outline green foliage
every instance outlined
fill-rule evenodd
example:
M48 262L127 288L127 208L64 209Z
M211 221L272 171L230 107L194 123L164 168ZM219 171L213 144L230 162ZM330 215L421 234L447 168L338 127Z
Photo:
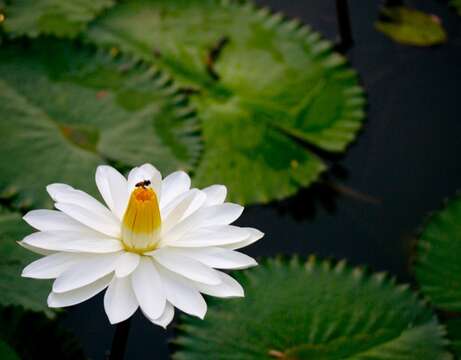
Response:
M137 0L123 3L113 8L89 27L86 38L96 44L119 49L150 63L154 63L169 73L192 98L199 111L203 124L205 150L195 174L195 185L203 186L215 183L224 183L229 187L231 200L243 203L265 202L286 197L316 180L326 166L311 148L341 153L354 138L364 117L364 97L355 72L348 67L344 58L332 51L330 43L321 39L320 35L294 21L288 21L263 9L257 9L249 3L241 4L235 1L205 0L191 0L153 1Z
M74 0L70 1L56 0L13 0L8 2L3 11L5 17L4 26L4 30L15 36L25 35L35 37L41 34L51 34L62 37L71 37L75 36L85 28L88 22L92 21L97 15L114 4L114 0Z
M17 360L21 359L19 357L13 349L7 344L4 341L0 340L0 358L3 360Z
M431 46L446 42L447 36L439 17L413 9L402 6L393 6L391 7L382 7L380 14L380 20L375 23L375 28L385 34L395 41L403 44L417 46Z
M13 196L18 206L50 206L50 201L44 189L48 183L63 182L93 193L95 188L93 176L97 165L108 161L129 166L138 165L144 162L152 162L165 172L181 169L189 170L200 152L200 140L197 133L198 121L182 95L178 95L166 78L153 69L126 58L107 54L63 41L38 39L30 44L13 43L3 44L0 53L0 131L2 138L0 145L0 192L4 196Z
M417 255L417 259L415 269L416 276L423 292L428 296L435 306L441 309L451 311L461 311L461 200L461 194L448 202L444 209L434 214L430 219L425 227L418 244Z
M461 16L461 0L451 0L450 2L451 6L452 6L456 9L457 13Z
M173 358L178 360L207 358L211 354L217 359L267 359L271 357L287 360L342 359L392 360L415 359L425 360L451 359L451 355L444 350L444 332L431 311L406 286L397 285L382 274L369 275L360 269L347 267L343 261L333 265L326 261L320 262L312 258L305 264L294 258L289 263L279 259L267 261L255 269L236 274L246 291L245 299L213 301L204 321L184 316L180 327L181 333L175 342L180 348Z
M49 317L54 315L47 307L46 300L50 287L49 282L23 278L21 276L22 269L31 262L37 259L37 256L21 247L16 243L31 232L29 226L22 220L20 215L6 210L1 210L0 215L0 299L0 305L4 306L13 305L19 305L28 310L39 311L44 311Z
M0 308L0 338L4 340L22 359L31 360L53 359L66 360L81 360L86 359L80 344L74 336L69 332L60 327L57 320L51 320L47 318L42 314L23 311L23 310L16 307ZM7 360L2 355L0 346L0 359ZM19 359L19 357L10 359Z
M448 336L451 341L451 348L454 353L455 354L457 359L461 359L461 318L455 318L449 320L445 322L447 328Z

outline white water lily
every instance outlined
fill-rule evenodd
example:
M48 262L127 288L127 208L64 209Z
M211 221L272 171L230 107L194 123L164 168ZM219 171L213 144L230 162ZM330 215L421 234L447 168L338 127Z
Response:
M173 318L175 307L188 314L203 318L208 308L201 293L219 297L240 297L245 294L240 284L228 275L215 269L242 269L256 265L254 259L235 250L253 243L264 235L258 230L230 225L242 214L243 206L225 202L226 186L214 185L204 189L190 189L190 178L185 172L179 171L171 174L162 180L160 172L152 165L146 164L132 169L127 179L111 166L99 166L96 172L96 183L107 207L86 193L64 184L52 184L46 187L58 210L34 210L24 215L24 220L38 231L24 238L19 244L29 249L45 256L27 266L21 276L39 279L55 279L48 301L49 307L65 307L83 302L107 288L104 298L104 307L110 322L114 324L127 319L139 308L150 321L166 328Z

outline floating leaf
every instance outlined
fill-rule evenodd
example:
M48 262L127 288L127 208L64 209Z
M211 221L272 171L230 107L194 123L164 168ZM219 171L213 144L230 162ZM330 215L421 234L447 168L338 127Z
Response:
M4 342L5 341L0 340L0 358L3 360L20 360L19 356L16 353L9 345Z
M432 216L425 227L418 244L417 255L417 259L415 268L416 276L422 290L431 300L435 306L441 309L451 311L461 311L461 200L461 194L448 202L445 208Z
M179 169L189 170L200 152L200 140L197 132L198 122L193 112L183 99L157 71L122 57L113 58L109 55L76 46L64 41L36 40L31 45L3 44L0 53L0 135L0 192L5 196L15 195L16 203L23 206L50 205L50 201L45 191L45 185L55 182L63 182L94 193L94 177L96 166L107 161L130 166L150 161L167 173Z
M88 22L92 21L97 15L114 4L114 0L74 0L70 1L56 0L14 0L7 3L8 5L0 9L4 17L3 25L5 30L15 36L25 35L35 37L41 34L51 34L62 37L72 37L84 30Z
M68 360L82 360L86 359L81 346L74 335L61 327L56 319L51 320L39 313L26 312L16 307L0 308L0 337L24 359L29 360L53 359ZM8 360L3 357L0 348L0 358L3 360Z
M46 301L49 291L50 285L48 281L39 281L31 279L21 278L22 269L31 262L37 259L37 256L19 246L17 242L30 233L30 229L21 218L20 214L1 209L0 216L0 305L18 305L22 306L26 309L36 311L43 311L49 316L54 315L47 306Z
M447 36L441 22L440 18L435 15L429 14L413 9L402 6L382 7L380 14L380 20L375 23L376 29L382 32L395 41L406 45L423 46L431 46L446 42Z
M369 275L360 269L347 267L343 261L335 265L311 259L305 264L295 258L288 263L279 259L267 261L257 268L237 275L246 292L244 299L212 301L205 320L196 320L190 317L182 317L181 333L175 342L180 348L173 358L180 360L205 359L211 354L219 354L219 359L267 359L271 357L286 360L344 359L419 360L452 359L444 349L444 332L431 311L405 286L397 285L382 274Z
M87 37L89 41L124 51L164 69L191 95L203 122L205 150L195 174L195 183L200 186L223 182L228 186L231 200L243 203L265 202L286 197L315 181L326 165L311 148L341 153L355 137L364 117L364 97L355 72L348 67L344 58L332 51L331 44L316 33L294 21L288 21L263 9L258 10L249 3L243 4L235 1L201 0L144 1L137 0L123 3L113 8L89 27Z

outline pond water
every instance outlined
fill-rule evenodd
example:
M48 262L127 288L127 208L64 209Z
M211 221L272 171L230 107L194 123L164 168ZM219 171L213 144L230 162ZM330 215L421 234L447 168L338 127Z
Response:
M421 49L397 45L373 29L373 23L377 15L377 1L350 1L354 46L347 53L353 67L357 69L367 93L369 103L367 120L357 140L344 155L327 157L332 169L325 177L324 183L316 185L287 200L263 206L253 206L246 209L238 224L259 228L266 233L265 239L247 249L247 253L256 256L271 256L279 254L316 254L321 257L344 258L354 265L367 265L374 271L388 271L401 281L412 282L409 263L418 228L431 210L439 209L444 198L452 196L461 185L461 112L459 82L461 78L461 20L443 1L405 2L410 6L439 15L448 32L449 42L439 47ZM114 328L108 322L103 309L102 295L70 309L62 318L64 325L71 328L81 341L88 357L101 360L110 347ZM167 331L152 325L139 313L133 319L128 344L126 359L167 359L169 353L167 340L174 334L172 327ZM314 0L306 1L262 1L258 4L267 5L292 17L298 17L332 40L336 39L336 19L334 1ZM242 182L246 180L252 174L242 174Z

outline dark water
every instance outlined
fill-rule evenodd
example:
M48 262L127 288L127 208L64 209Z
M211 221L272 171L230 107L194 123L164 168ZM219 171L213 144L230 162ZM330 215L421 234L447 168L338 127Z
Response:
M446 1L407 1L407 4L439 15L448 31L449 43L439 47L421 49L397 45L372 29L377 13L377 1L350 1L353 32L355 45L347 54L353 66L358 70L369 100L368 119L358 139L344 156L330 160L333 168L323 185L316 185L294 197L268 206L248 207L238 224L257 227L266 233L266 238L246 250L249 254L257 256L270 256L278 254L317 254L323 257L346 258L352 264L366 264L373 270L386 270L402 281L412 281L408 265L417 229L429 212L440 207L443 199L453 195L461 185L461 100L459 84L461 77L461 18L447 8ZM70 309L63 321L79 337L88 356L92 359L103 359L105 353L110 347L114 327L110 326L104 313L101 295L94 299ZM316 0L304 1L262 0L257 3L268 5L293 17L298 17L332 40L336 39L336 19L334 1ZM168 359L167 339L172 333L152 325L137 313L132 322L126 359Z

